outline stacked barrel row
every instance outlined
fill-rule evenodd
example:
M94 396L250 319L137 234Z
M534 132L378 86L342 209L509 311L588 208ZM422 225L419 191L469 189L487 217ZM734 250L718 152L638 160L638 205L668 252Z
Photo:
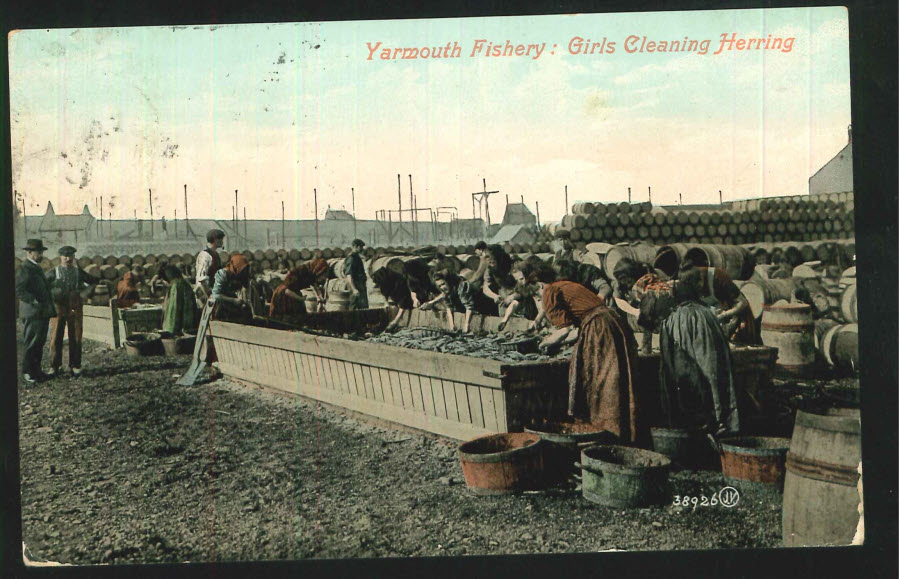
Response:
M625 202L614 204L582 202L573 205L571 214L564 217L561 222L548 227L548 232L568 231L573 242L605 242L642 241L655 244L682 242L716 244L741 244L757 242L807 241L850 238L854 236L854 215L852 199L843 202L821 197L801 197L754 200L720 205L721 209L686 209L653 207L648 202L632 204Z

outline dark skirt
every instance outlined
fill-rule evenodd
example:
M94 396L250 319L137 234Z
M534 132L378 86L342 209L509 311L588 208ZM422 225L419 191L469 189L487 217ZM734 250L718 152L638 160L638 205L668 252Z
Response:
M728 340L710 308L694 301L679 305L661 325L660 342L661 359L660 368L661 406L667 426L686 428L710 427L713 431L723 426L730 432L736 432L740 429L730 350Z
M581 322L569 370L569 414L577 418L585 419L617 436L624 444L646 445L648 437L647 425L643 424L637 385L637 345L632 331L612 309L600 306L590 311Z

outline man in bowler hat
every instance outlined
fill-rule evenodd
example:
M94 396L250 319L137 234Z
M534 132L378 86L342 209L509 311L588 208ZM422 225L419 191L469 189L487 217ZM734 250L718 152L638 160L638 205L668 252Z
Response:
M57 375L62 364L63 350L63 339L68 327L69 349L69 367L74 377L78 377L81 372L83 317L83 305L89 296L93 288L99 281L82 270L75 262L76 249L71 246L64 246L59 249L60 265L47 272L46 276L51 289L51 297L55 305L56 317L51 323L50 336L51 369L48 373L51 377Z
M27 257L18 270L15 281L16 296L20 303L19 313L24 325L24 347L22 369L24 382L28 385L49 378L41 370L43 348L47 339L49 319L57 314L51 298L50 287L40 264L43 254L47 249L40 239L28 239L24 249Z

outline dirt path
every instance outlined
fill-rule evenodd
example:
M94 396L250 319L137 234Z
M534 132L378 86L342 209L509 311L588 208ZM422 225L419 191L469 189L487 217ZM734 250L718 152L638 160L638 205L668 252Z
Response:
M596 506L571 492L476 498L466 490L453 441L369 424L314 403L280 396L225 380L184 389L175 385L175 377L188 366L185 358L136 358L88 342L84 376L77 380L61 378L26 389L19 383L23 533L31 558L77 564L493 554L779 546L780 542L780 498L744 497L736 507L677 508L671 505L626 511ZM672 476L674 494L706 497L723 487L720 473L679 473Z

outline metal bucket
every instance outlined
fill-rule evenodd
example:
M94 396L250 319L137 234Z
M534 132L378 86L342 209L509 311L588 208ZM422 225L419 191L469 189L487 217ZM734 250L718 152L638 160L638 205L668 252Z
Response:
M659 453L628 447L612 445L601 445L584 449L581 454L582 480L582 492L585 499L598 504L620 508L642 507L667 502L669 495L669 485L668 476L671 463L669 458Z
M547 449L545 455L545 468L549 482L565 482L572 475L578 473L577 464L580 458L581 448L586 445L613 444L618 440L615 435L592 424L584 422L564 423L547 422L543 424L526 427L525 432L539 435L547 444Z

